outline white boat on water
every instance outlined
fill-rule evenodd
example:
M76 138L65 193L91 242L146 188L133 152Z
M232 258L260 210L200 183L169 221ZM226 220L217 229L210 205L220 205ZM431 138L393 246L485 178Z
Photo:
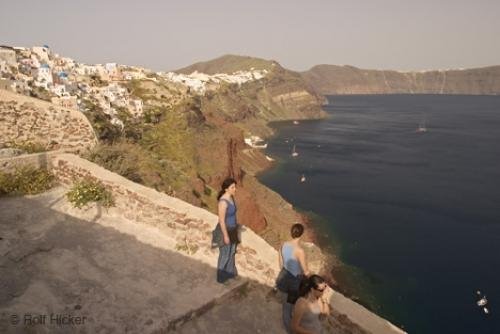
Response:
M293 124L296 125L300 124L299 121L295 120L294 119Z
M427 132L426 122L424 119L419 125L416 130L416 133L423 133Z
M300 180L300 182L305 182L306 180L306 178L304 174L302 174L302 176Z
M292 157L297 157L299 155L297 151L296 153L296 147L294 144L293 148L291 156L292 154Z
M262 139L258 136L251 136L247 138L244 138L244 142L248 145L252 147L252 148L263 149L267 148L267 143L264 143L263 139Z
M477 305L481 307L482 306L486 305L488 302L486 298L486 296L485 296L482 298L478 301L477 300Z

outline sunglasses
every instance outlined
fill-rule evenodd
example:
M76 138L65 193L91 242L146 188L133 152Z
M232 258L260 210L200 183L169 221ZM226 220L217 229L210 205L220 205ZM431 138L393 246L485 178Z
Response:
M320 292L321 292L325 291L326 287L327 286L323 287L322 289L318 288L313 288L316 290Z

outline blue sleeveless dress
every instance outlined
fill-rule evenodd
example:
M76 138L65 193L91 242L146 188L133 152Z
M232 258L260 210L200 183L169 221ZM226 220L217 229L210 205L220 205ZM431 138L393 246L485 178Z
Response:
M237 221L237 211L236 204L233 202L223 198L219 199L227 203L227 207L225 215L225 222L228 233L229 239L230 239L230 243L239 243L238 233L237 226L238 228Z
M235 255L238 242L239 244L238 231L238 227L236 217L237 208L234 202L222 198L220 200L227 202L227 207L225 215L225 223L228 234L230 240L230 244L224 244L219 247L219 254L217 266L217 280L219 283L223 283L229 279L236 277L238 274L235 262Z

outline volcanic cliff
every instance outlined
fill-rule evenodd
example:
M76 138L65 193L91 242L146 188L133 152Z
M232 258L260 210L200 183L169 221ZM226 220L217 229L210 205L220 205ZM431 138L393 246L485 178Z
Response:
M361 94L461 94L484 95L495 95L500 94L500 66L494 66L470 69L462 69L415 71L404 72L391 70L376 70L362 69L351 66L325 65L318 65L305 72L301 73L306 82L312 86L316 92L324 95Z

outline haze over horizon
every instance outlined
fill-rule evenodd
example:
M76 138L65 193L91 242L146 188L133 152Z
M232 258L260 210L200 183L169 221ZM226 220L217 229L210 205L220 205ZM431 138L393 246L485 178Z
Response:
M26 47L47 44L57 53L87 63L113 62L150 68L157 71L172 70L228 54L235 54L276 60L286 68L303 72L318 64L349 65L369 69L415 70L482 67L500 64L500 44L495 42L500 34L500 1L482 0L476 2L444 0L439 3L423 0L419 2L388 0L365 3L361 1L313 0L306 3L298 0L265 2L257 0L250 3L236 0L172 2L146 0L142 2L112 0L104 2L93 0L77 3L58 0L47 2L21 0L0 4L0 44Z

